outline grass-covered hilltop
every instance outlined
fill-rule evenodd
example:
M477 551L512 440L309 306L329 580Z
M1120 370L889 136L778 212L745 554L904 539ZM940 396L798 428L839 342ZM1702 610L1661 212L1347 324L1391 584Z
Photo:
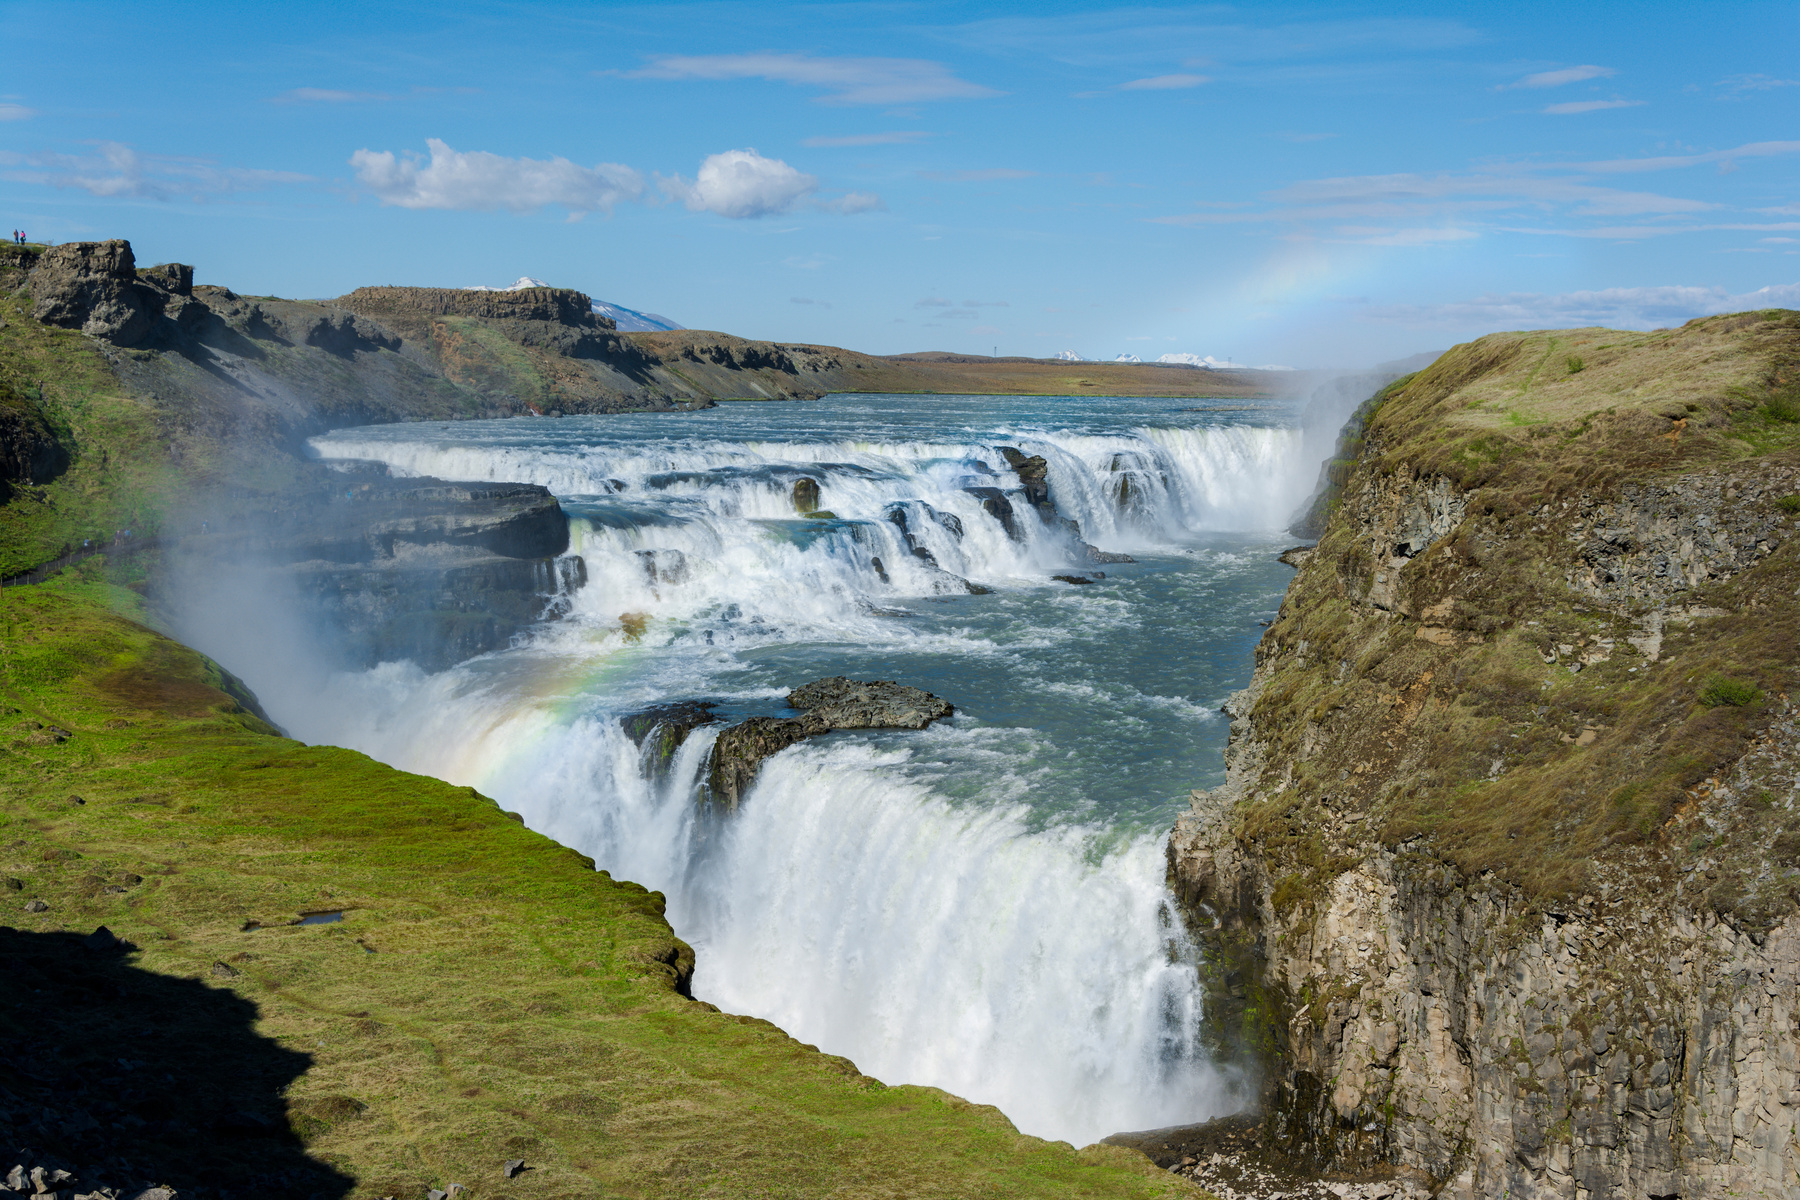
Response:
M51 249L7 247L0 261L0 481L0 719L1 923L0 1176L18 1162L68 1193L167 1184L182 1196L413 1197L460 1183L469 1197L1157 1197L1193 1190L1131 1150L1075 1147L1020 1135L1000 1113L925 1087L887 1086L762 1021L723 1013L684 994L694 959L663 918L663 899L529 830L479 793L280 736L232 676L159 632L147 603L166 555L196 539L199 511L244 544L322 513L315 470L297 454L308 434L349 422L504 415L498 369L569 391L601 378L583 349L544 342L620 337L555 311L453 316L441 324L466 349L440 353L349 307L232 296L169 267L138 272L121 242ZM33 281L45 261L64 274Z
M1800 685L1800 313L1778 309L1710 318L1647 334L1595 329L1492 335L1457 348L1368 401L1349 425L1307 525L1316 536L1259 651L1253 684L1234 698L1228 784L1197 797L1170 842L1172 876L1223 959L1215 1004L1271 1085L1266 1135L1288 1153L1335 1168L1399 1167L1457 1195L1797 1195L1800 1188L1800 730L1792 697Z

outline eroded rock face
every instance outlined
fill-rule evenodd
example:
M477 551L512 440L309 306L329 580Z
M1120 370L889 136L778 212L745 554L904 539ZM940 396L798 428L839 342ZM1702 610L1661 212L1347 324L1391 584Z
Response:
M1230 1026L1235 1044L1268 1046L1265 1142L1314 1167L1345 1171L1398 1167L1425 1173L1450 1197L1800 1196L1800 917L1781 891L1800 865L1800 836L1755 840L1800 810L1800 711L1783 696L1742 756L1686 787L1681 809L1634 846L1595 854L1580 886L1560 899L1533 898L1491 872L1463 872L1421 836L1395 844L1380 829L1382 800L1439 766L1413 753L1434 670L1478 686L1471 659L1451 657L1506 628L1552 624L1547 606L1503 610L1491 590L1500 564L1519 564L1566 585L1595 624L1593 633L1541 635L1546 684L1528 677L1533 699L1585 667L1641 675L1668 655L1663 631L1732 618L1725 609L1695 607L1693 594L1773 561L1795 532L1774 500L1800 490L1800 470L1778 461L1715 469L1548 503L1501 521L1447 478L1406 468L1356 473L1320 547L1297 559L1304 596L1372 629L1389 628L1446 656L1391 683L1367 680L1286 605L1247 689L1232 698L1227 784L1196 795L1169 840L1170 879L1218 964L1208 1016ZM1341 690L1273 725L1254 716L1280 710L1281 697L1322 678ZM1289 796L1297 803L1281 821L1247 834L1241 814ZM1604 773L1581 786L1624 804L1628 779ZM1563 734L1567 754L1588 753L1607 733L1592 727ZM1487 780L1506 776L1516 742L1499 735ZM1792 588L1768 595L1762 621L1788 620ZM1311 808L1297 805L1308 772L1327 793ZM1353 734L1333 728L1333 704L1356 714ZM1303 842L1313 867L1274 847Z
M140 286L129 242L118 240L68 243L44 251L30 277L28 287L33 300L33 316L43 323L81 330L94 337L121 345L133 345L149 332L161 312L149 288Z
M788 718L756 717L725 729L714 744L708 778L711 800L729 812L735 810L764 759L800 741L837 730L860 729L920 729L955 712L951 704L923 690L888 681L857 682L844 677L829 677L805 685L788 694L789 706L806 711L801 716Z

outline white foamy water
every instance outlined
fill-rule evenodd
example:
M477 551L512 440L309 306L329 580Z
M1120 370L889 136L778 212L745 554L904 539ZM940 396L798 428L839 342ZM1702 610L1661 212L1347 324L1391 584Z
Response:
M1204 1120L1238 1102L1200 1047L1201 999L1193 956L1163 883L1162 837L1188 788L1216 783L1225 728L1217 704L1248 676L1251 646L1286 581L1278 532L1316 468L1299 461L1299 436L1276 416L1182 411L1177 402L836 396L814 405L741 405L703 414L349 429L314 440L323 457L383 462L396 473L543 483L562 497L590 577L566 620L542 628L525 644L431 677L404 663L292 685L291 671L224 654L296 737L353 746L398 766L475 786L613 872L667 893L671 923L698 951L695 996L768 1019L890 1083L928 1083L1003 1109L1024 1131L1084 1144L1113 1131ZM618 718L659 700L713 699L723 721L783 712L787 689L828 674L899 679L951 699L958 716L921 733L838 733L774 755L731 818L704 808L701 781L715 728L699 730L664 770L645 763ZM1044 455L1056 511L1079 529L1044 521L1027 504L998 447ZM831 520L800 520L791 499L798 478L815 479ZM1083 544L1137 556L1137 564L1095 564ZM1048 577L1098 571L1107 577L1079 588ZM1013 533L994 514L996 495L1012 508Z

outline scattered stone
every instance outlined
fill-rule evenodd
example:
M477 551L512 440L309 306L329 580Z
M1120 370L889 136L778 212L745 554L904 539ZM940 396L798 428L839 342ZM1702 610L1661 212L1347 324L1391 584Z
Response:
M26 1173L22 1164L13 1167L6 1176L5 1183L7 1189L16 1192L22 1191L26 1183Z
M239 977L242 972L221 961L215 961L210 968L210 974L217 978L226 979Z
M510 1159L503 1164L503 1178L508 1179L514 1178L526 1169L524 1159Z
M49 905L40 899L33 899L24 905L24 910L28 913L41 913L49 910Z
M121 945L121 940L103 925L85 938L83 944L90 951L100 952L115 949Z

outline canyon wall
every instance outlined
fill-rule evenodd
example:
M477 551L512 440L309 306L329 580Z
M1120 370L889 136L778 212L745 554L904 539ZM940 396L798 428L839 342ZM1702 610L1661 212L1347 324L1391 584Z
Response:
M1343 473L1316 549L1291 555L1299 571L1259 651L1252 685L1233 698L1227 784L1196 797L1169 840L1171 878L1210 954L1214 1013L1223 1042L1263 1073L1266 1140L1287 1155L1330 1170L1402 1170L1455 1197L1800 1196L1800 719L1791 700L1800 659L1800 315L1775 312L1716 318L1649 335L1600 330L1498 335L1459 347L1364 410L1353 468Z

